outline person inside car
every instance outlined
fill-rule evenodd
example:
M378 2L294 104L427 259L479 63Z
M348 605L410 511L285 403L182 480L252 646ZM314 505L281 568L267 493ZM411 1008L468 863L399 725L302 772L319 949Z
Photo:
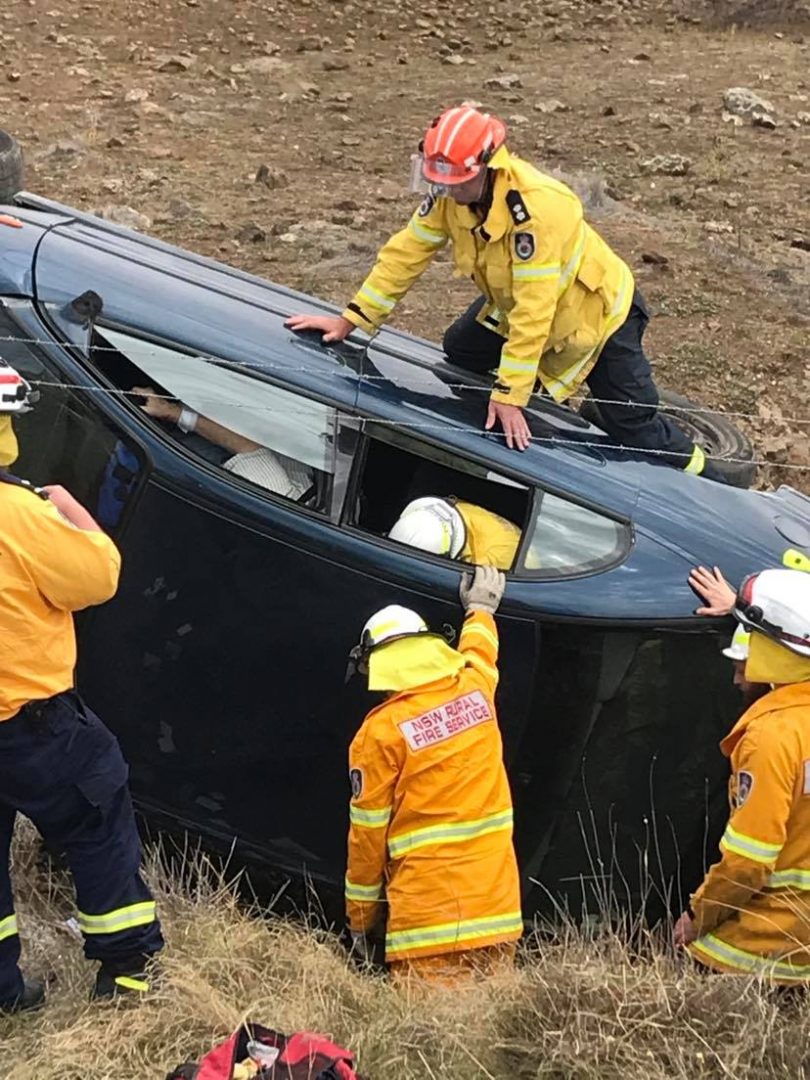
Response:
M194 411L183 404L160 394L151 386L133 387L131 393L146 398L142 408L145 413L154 419L175 424L183 433L194 433L231 454L222 464L222 468L276 494L298 501L313 487L313 473L308 467L293 459L280 454Z
M389 539L416 547L424 551L472 564L490 566L503 570L512 568L522 532L517 525L495 513L477 505L449 497L427 496L412 501L406 506L387 535Z

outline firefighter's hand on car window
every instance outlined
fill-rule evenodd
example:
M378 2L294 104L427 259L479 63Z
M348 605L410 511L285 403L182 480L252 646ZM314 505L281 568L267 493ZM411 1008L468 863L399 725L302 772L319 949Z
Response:
M146 414L157 420L164 420L176 423L180 415L182 407L178 402L170 400L162 396L152 387L133 387L131 391L132 395L139 395L145 398L145 403L140 406Z
M696 923L688 913L683 913L675 924L673 931L673 944L677 947L684 947L695 941L698 935L697 930Z
M473 574L466 572L463 577L459 589L460 599L466 612L481 611L494 615L498 608L505 588L505 576L500 570L491 566L476 566Z
M735 604L736 593L726 580L717 566L709 570L701 565L693 569L689 576L689 583L693 590L703 599L705 606L697 608L695 614L706 616L723 616L732 613Z
M297 332L309 330L322 331L322 339L324 343L343 341L355 328L354 324L340 316L327 316L299 314L289 317L285 322L285 326Z
M520 407L490 401L484 430L491 430L498 420L505 435L508 447L515 447L523 452L529 445L531 440L531 431Z

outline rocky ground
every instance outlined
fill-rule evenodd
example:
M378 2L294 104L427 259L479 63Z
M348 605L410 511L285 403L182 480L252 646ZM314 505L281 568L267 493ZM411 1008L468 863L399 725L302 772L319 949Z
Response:
M582 192L599 227L632 264L657 316L649 333L659 381L717 409L737 413L756 443L765 482L787 481L810 491L810 293L810 4L695 0L457 0L453 3L365 0L20 0L0 13L0 125L22 140L28 164L27 187L70 204L107 213L170 241L341 303L360 281L380 242L407 217L416 197L407 193L408 160L426 122L443 106L465 98L479 101L508 119L512 149L570 178ZM397 312L399 325L434 338L471 294L438 263Z

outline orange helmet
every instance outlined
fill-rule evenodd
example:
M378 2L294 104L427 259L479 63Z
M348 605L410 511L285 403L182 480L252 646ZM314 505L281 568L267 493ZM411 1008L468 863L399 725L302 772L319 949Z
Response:
M503 122L497 118L480 112L468 104L448 109L433 121L426 133L421 148L423 155L423 175L429 182L442 185L459 184L474 178L505 140L506 128Z

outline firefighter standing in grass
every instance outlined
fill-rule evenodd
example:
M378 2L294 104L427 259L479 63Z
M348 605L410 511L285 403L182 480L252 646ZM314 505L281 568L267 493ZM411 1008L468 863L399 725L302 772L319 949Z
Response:
M451 363L482 373L498 369L485 421L486 430L500 424L508 445L524 450L532 435L523 412L539 382L558 403L567 400L586 381L599 404L604 428L618 444L654 453L657 458L686 471L721 480L701 450L666 416L658 412L659 397L641 341L650 315L628 267L584 220L582 203L568 187L510 153L505 145L506 129L501 121L468 105L445 110L428 128L423 141L423 176L433 187L407 225L384 245L368 278L340 316L295 315L286 324L295 330L321 330L325 342L343 340L356 327L373 334L449 240L458 276L471 277L483 295L445 332L444 348Z
M139 872L141 850L127 785L127 768L116 740L73 690L76 652L73 612L108 600L117 590L120 554L87 511L62 487L35 489L0 470L0 1012L16 1012L40 1006L45 998L43 983L24 979L19 969L20 943L9 874L9 850L17 812L29 817L51 847L65 852L72 873L87 959L101 961L93 995L107 997L148 990L145 961L163 945L153 899ZM11 464L17 452L5 453L10 428L2 421L27 408L28 386L10 367L0 364L0 443L4 464Z
M698 962L720 972L757 974L778 985L810 982L810 575L796 570L770 569L746 578L738 593L733 614L751 632L744 674L745 682L773 687L750 706L720 746L731 762L730 817L721 842L721 861L713 866L676 925L674 935L675 945L686 946Z
M396 606L385 608L368 620L353 658L368 675L369 689L387 691L387 700L368 714L350 749L351 806L346 889L348 924L359 949L367 932L386 919L386 959L396 980L412 975L432 982L451 983L510 960L523 929L517 864L512 842L513 812L494 700L497 683L498 637L494 618L504 587L504 576L494 568L477 567L472 582L464 581L460 593L467 613L457 649L452 649L441 635L432 634L418 613Z

